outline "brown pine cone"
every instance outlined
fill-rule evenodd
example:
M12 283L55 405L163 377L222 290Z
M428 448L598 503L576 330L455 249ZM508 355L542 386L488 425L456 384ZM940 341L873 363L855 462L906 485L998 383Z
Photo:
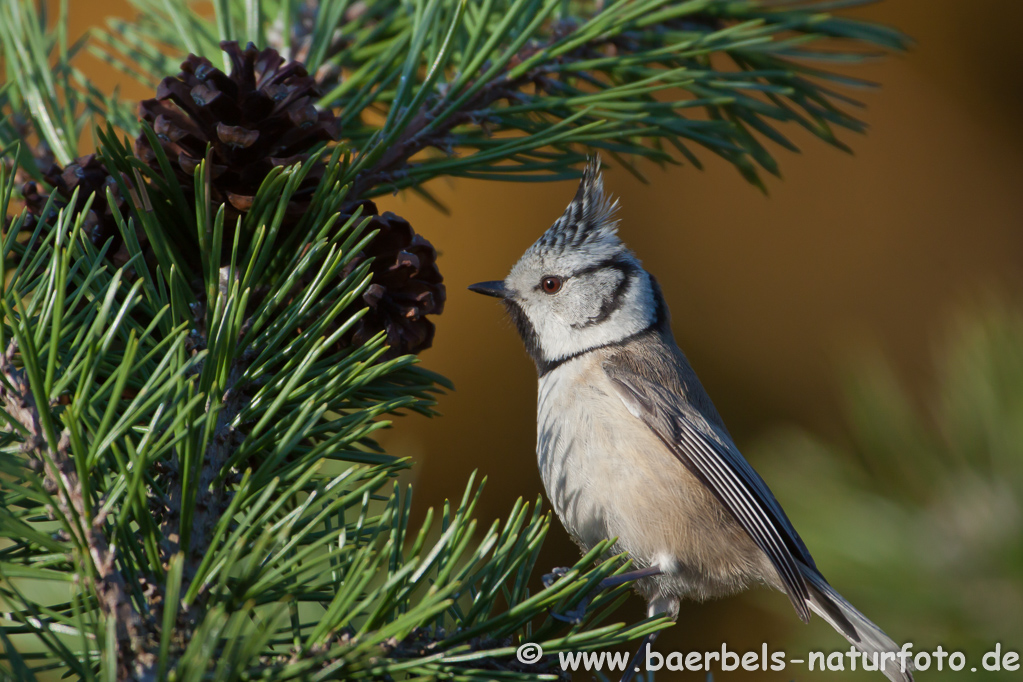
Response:
M107 255L116 266L124 265L129 255L118 228L115 213L125 216L127 208L116 182L96 156L91 154L79 158L63 169L55 164L42 174L56 195L49 220L56 219L56 212L68 205L76 188L78 195L74 211L83 210L87 199L94 195L90 209L84 220L84 229L95 246L100 249L111 237L113 241ZM41 218L50 195L43 193L37 182L29 181L22 186L21 192L28 212L35 219ZM106 191L109 186L115 205L108 204ZM33 219L25 223L25 229L32 229L35 223Z
M443 311L446 294L442 276L437 266L437 250L425 239L416 233L406 220L390 212L379 215L373 202L364 201L364 215L373 215L365 231L379 230L378 235L346 265L343 275L347 275L369 258L374 258L371 267L372 279L361 298L361 303L370 309L356 324L343 340L345 344L361 345L381 331L386 331L389 348L386 358L407 354L416 354L432 346L435 328L427 316L439 314Z
M157 91L157 97L140 103L140 117L152 125L187 198L194 196L194 172L210 144L212 149L210 172L213 205L225 204L225 241L228 245L238 217L248 211L258 188L272 168L307 160L309 151L318 143L336 140L339 132L336 118L331 111L318 111L314 104L320 95L313 80L299 62L286 62L274 49L257 50L251 43L243 51L236 42L221 42L232 63L231 75L226 75L205 58L190 55L177 76L163 79ZM304 213L323 173L322 165L309 173L291 201L286 222L293 225ZM156 154L143 134L135 142L136 154L158 171ZM281 229L286 234L288 223Z
M34 181L29 181L22 185L21 190L22 197L28 214L23 225L23 229L34 229L36 222L42 215L50 195L43 192L38 183ZM54 209L49 216L50 221L56 217L56 210L67 204L57 199L54 203Z

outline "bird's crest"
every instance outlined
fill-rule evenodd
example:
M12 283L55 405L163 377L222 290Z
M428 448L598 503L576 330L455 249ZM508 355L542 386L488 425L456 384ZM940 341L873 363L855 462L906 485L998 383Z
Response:
M617 243L617 230L618 220L614 217L619 207L617 200L613 201L605 195L600 170L601 163L598 156L589 157L580 185L575 196L562 215L545 233L537 243L537 247L550 250L578 249L608 241Z

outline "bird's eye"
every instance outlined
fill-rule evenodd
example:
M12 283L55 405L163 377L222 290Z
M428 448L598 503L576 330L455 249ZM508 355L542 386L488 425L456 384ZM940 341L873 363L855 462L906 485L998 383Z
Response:
M556 276L546 276L541 281L541 289L547 294L555 294L562 288L562 279Z

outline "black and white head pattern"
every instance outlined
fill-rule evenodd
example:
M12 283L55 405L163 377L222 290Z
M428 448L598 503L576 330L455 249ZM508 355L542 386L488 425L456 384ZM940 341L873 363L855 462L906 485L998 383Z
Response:
M662 307L656 285L617 235L617 202L605 196L598 158L592 158L588 164L576 195L563 214L524 254L505 280L506 303L541 375L568 360L592 350L622 341L648 329L658 321Z

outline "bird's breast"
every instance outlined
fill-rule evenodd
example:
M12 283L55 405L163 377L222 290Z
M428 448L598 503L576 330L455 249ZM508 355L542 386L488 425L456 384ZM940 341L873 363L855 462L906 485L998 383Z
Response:
M672 593L704 598L730 592L761 574L763 555L714 495L686 467L642 420L630 413L603 372L600 352L568 362L542 377L539 384L537 450L539 468L549 500L567 531L585 551L604 539L619 538L615 550L628 552L638 566L658 565L670 575Z
M677 495L668 491L680 482L678 477L687 475L648 427L629 413L600 366L601 354L595 353L564 364L542 378L539 385L537 451L539 469L550 501L569 533L586 549L609 537L628 538L632 546L646 534L641 523L645 501L651 495ZM666 474L673 479L667 486L662 479Z

